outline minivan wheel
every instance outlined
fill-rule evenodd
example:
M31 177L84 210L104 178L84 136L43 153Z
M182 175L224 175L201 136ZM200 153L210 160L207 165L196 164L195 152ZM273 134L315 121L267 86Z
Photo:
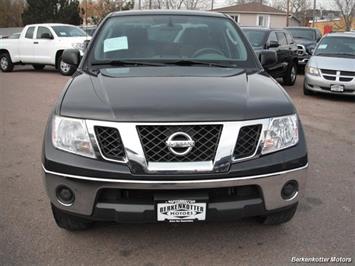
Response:
M2 72L11 72L13 70L14 66L10 57L8 53L3 53L1 54L0 55L0 68Z
M52 211L53 215L56 223L59 227L70 231L76 231L85 230L91 227L93 223L92 221L79 217L72 215L62 211L56 207L52 204L51 203Z
M265 216L259 217L259 221L264 224L267 225L278 225L284 223L285 223L291 220L296 212L298 203L295 205L288 209L273 213L270 214Z
M297 77L297 65L294 63L290 63L287 71L285 76L283 78L284 83L289 86L294 85Z
M57 63L57 67L59 71L62 75L69 76L73 75L76 70L76 67L72 65L68 64L63 61L61 56L60 56Z
M45 66L46 65L40 64L34 64L32 65L35 70L42 70Z

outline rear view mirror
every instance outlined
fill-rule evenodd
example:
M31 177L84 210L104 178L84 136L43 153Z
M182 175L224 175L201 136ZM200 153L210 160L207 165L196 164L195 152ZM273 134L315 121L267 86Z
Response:
M271 48L275 48L280 46L279 42L277 41L270 41L268 47Z
M80 53L78 49L67 49L63 51L62 58L64 62L65 63L76 66L78 66L80 62Z
M265 50L260 53L260 61L262 66L265 67L269 67L275 65L277 62L277 55L275 51L274 51Z

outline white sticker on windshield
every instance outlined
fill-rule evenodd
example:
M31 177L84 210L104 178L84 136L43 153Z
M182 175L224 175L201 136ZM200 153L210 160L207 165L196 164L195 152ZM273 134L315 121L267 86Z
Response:
M319 49L326 49L327 48L327 44L320 44L318 48Z
M64 35L63 36L67 35L66 32L60 32L60 35Z
M126 36L120 36L122 37L118 37L107 39L104 42L104 52L107 52L119 50L127 50L128 48L128 41Z

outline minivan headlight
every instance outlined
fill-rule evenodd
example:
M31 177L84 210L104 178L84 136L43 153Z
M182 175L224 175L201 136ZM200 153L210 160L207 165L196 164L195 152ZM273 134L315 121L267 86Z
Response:
M305 69L305 72L311 75L318 76L319 76L319 69L315 67L309 66L307 65Z
M85 121L80 119L76 119L57 116L54 116L52 123L52 140L53 146L58 149L73 153L84 156L94 158L96 157L90 140Z
M262 152L262 154L266 154L287 148L293 146L297 144L299 139L298 128L298 122L297 115L293 115L289 116L285 116L270 119L269 127L264 131L264 142Z

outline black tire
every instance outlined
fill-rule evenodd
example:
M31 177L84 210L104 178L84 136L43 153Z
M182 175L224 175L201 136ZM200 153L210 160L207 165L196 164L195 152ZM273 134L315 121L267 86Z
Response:
M46 65L40 64L34 64L32 65L35 70L43 70L45 66Z
M56 65L58 70L61 74L65 76L69 76L73 75L76 70L76 68L75 66L64 63L62 59L62 56L59 56L58 60ZM67 66L64 66L65 65Z
M288 67L287 71L284 77L283 78L284 84L288 86L291 86L295 84L297 77L297 64L293 62L291 62Z
M266 225L279 225L287 222L291 220L296 212L297 208L297 204L292 207L288 209L273 213L266 216L259 217L259 221L262 223Z
M14 66L14 64L12 62L10 55L6 52L1 54L0 55L0 68L2 72L11 72L13 70Z
M69 214L60 210L52 204L51 204L53 216L57 225L61 228L71 231L78 231L85 230L89 228L93 225L93 222L89 220Z
M315 94L310 90L306 88L305 84L304 83L303 90L304 95L309 95L307 96L312 95Z

